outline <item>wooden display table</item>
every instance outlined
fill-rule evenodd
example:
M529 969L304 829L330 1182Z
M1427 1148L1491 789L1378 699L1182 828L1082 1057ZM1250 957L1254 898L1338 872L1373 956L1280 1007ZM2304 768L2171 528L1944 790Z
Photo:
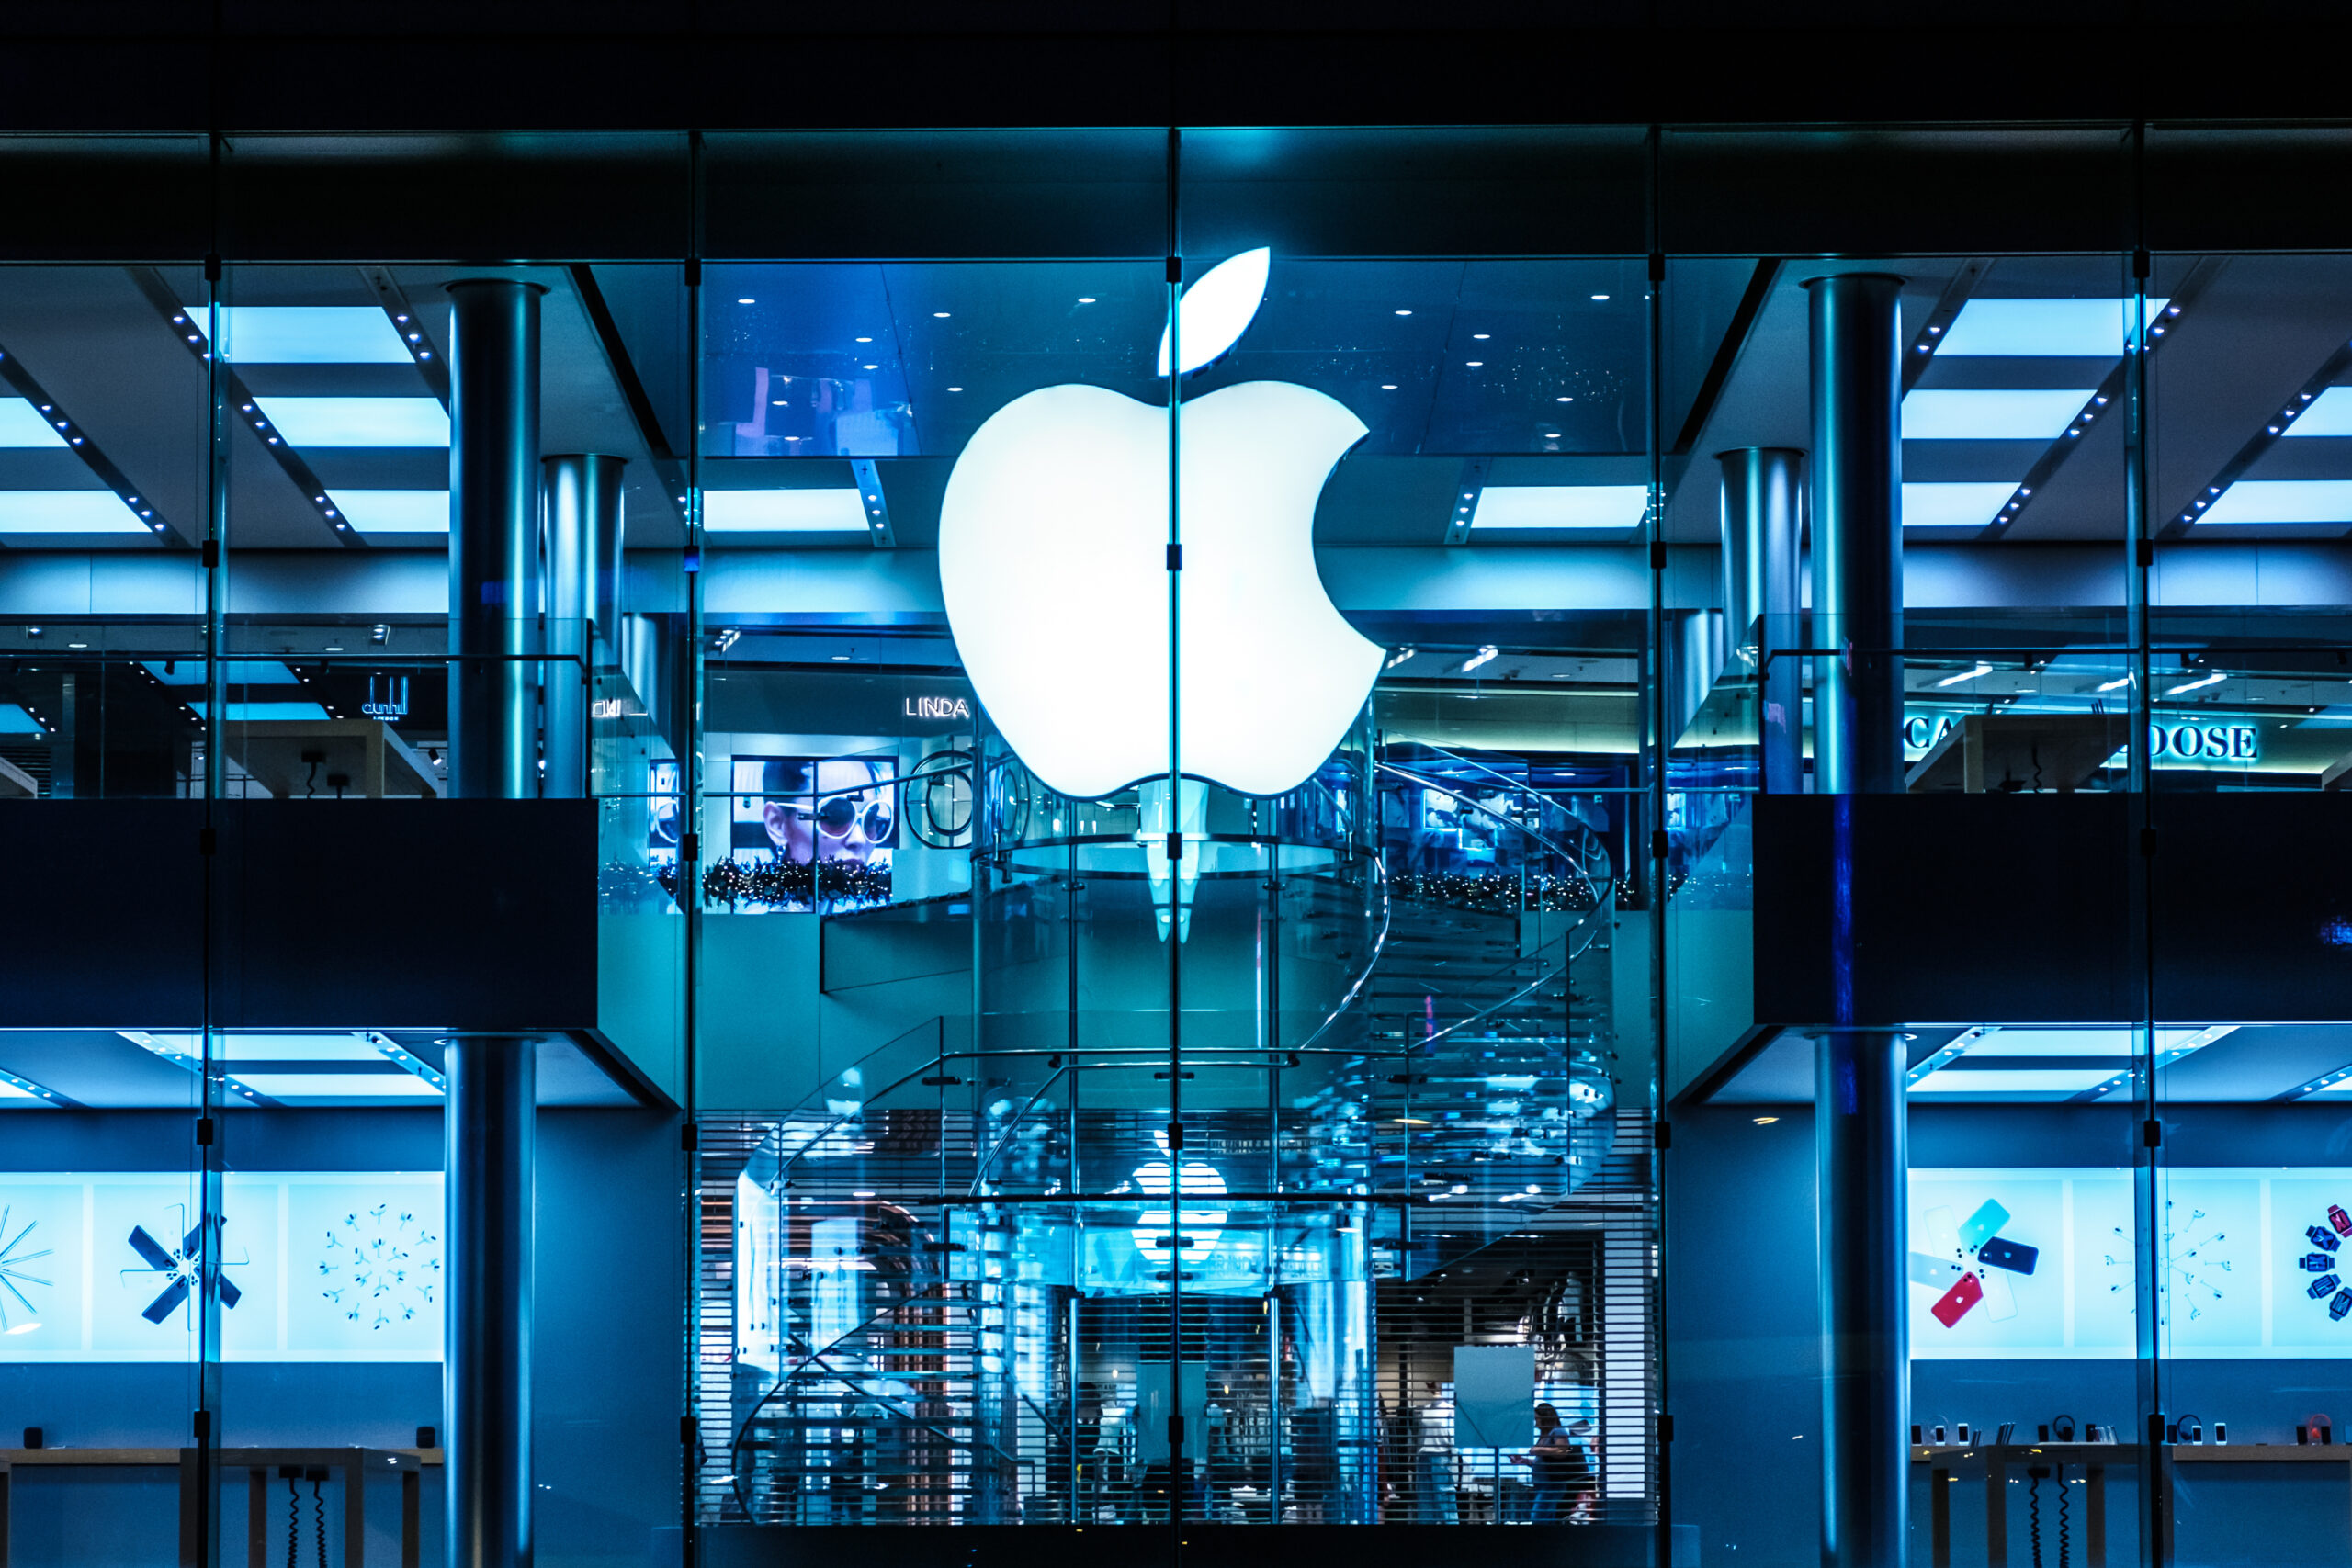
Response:
M2105 1476L2109 1467L2137 1467L2143 1453L2138 1444L2078 1442L1954 1446L1913 1446L1911 1462L1930 1467L1930 1557L1932 1568L1951 1568L1950 1491L1955 1461L1981 1461L1984 1466L1986 1568L2007 1568L2007 1485L2013 1470L2047 1465L2063 1477L2064 1469L2079 1467L2085 1472L2084 1560L2088 1568L2107 1568ZM2352 1489L2352 1445L2258 1445L2176 1444L2163 1450L2171 1463L2326 1463L2342 1467ZM2168 1491L2163 1511L2167 1534L2172 1523Z
M344 1485L342 1562L348 1568L365 1568L367 1540L365 1499L370 1480L398 1478L401 1489L401 1568L418 1568L421 1559L421 1467L442 1463L442 1450L381 1450L353 1448L224 1448L212 1451L213 1466L220 1485L233 1471L245 1470L248 1498L246 1561L249 1568L268 1568L268 1545L273 1519L271 1491L282 1466L340 1472ZM198 1461L201 1450L191 1449L79 1449L0 1450L0 1568L9 1563L8 1528L14 1471L48 1467L156 1468L176 1470L179 1491L179 1562L182 1568L199 1568L209 1560L202 1536Z

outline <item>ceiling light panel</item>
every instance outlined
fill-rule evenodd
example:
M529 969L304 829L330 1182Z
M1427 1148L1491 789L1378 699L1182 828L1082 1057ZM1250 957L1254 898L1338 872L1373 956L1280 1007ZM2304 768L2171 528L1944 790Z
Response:
M2281 437L2352 436L2352 387L2330 387L2323 391L2280 429Z
M22 705L15 703L0 703L0 736L11 735L45 736L50 732Z
M231 685L298 684L301 680L290 667L280 661L236 660L229 663L226 680ZM207 684L208 676L202 657L192 657L179 660L142 660L142 668L163 685L198 687Z
M1636 484L1603 486L1488 486L1480 491L1472 519L1473 529L1634 529L1642 525L1648 502L1648 487Z
M2098 1086L2110 1076L2109 1069L2086 1067L1971 1069L1949 1067L1938 1070L1910 1087L1912 1095L1954 1093L1983 1094L2050 1094L2073 1095Z
M413 1074L396 1067L388 1072L315 1073L238 1072L236 1079L255 1092L289 1105L308 1100L365 1099L439 1099L442 1091Z
M2211 505L2195 515L2199 526L2265 524L2352 524L2352 480L2241 480L2229 486Z
M2094 389L1915 389L1905 397L1900 409L1903 440L2028 440L2046 442L2059 438L2094 396Z
M854 488L752 491L705 491L703 498L703 519L706 529L726 532L868 532L868 522L862 492Z
M108 490L0 491L0 535L149 534L152 528L117 495Z
M0 448L43 448L66 446L65 440L53 421L27 399L0 400Z
M447 534L450 524L450 498L447 490L334 490L329 494L342 516L361 534Z
M2133 302L2127 299L1969 299L1935 348L1938 358L1954 355L2034 357L2117 358L2121 355L2131 326ZM2165 298L2150 297L2147 309L2151 323L2168 307Z
M376 448L380 447L446 448L450 442L448 415L436 399L421 397L268 397L255 400L260 412L273 429L260 432L265 437L273 433L297 447Z
M231 702L224 705L226 721L232 724L293 721L322 721L332 717L321 704L313 702ZM190 700L187 705L199 719L208 717L209 703Z
M412 353L384 311L378 307L234 306L221 308L223 356L243 364L411 364ZM203 306L191 306L188 311L202 321Z
M1989 525L2018 488L2014 482L1906 482L1902 486L1903 523L1906 528L1983 527Z

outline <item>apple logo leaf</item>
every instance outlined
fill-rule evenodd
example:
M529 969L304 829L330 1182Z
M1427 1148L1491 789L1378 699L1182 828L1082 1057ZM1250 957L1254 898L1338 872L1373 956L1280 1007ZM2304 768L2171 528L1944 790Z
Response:
M1270 271L1271 251L1262 247L1238 254L1212 268L1183 291L1179 301L1175 327L1181 339L1182 373L1189 374L1208 365L1226 354L1250 326L1264 298ZM1164 378L1170 374L1170 348L1169 330L1163 329L1158 361L1158 376Z

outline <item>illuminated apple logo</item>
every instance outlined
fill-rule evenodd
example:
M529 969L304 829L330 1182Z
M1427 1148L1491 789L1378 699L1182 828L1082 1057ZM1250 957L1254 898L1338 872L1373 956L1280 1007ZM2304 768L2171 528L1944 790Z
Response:
M1049 787L1074 797L1095 799L1169 771L1169 411L1094 386L1046 387L1009 402L982 424L957 460L944 498L938 555L945 608L965 668L990 717L1024 765ZM1224 388L1182 405L1178 446L1181 506L1181 746L1182 773L1250 795L1280 795L1305 781L1340 743L1374 684L1384 651L1349 626L1327 595L1316 569L1310 532L1327 476L1367 428L1334 399L1298 384L1258 380ZM1264 296L1271 256L1261 248L1212 268L1182 296L1176 326L1183 375L1219 358L1245 331ZM1163 333L1159 373L1170 375L1170 345Z

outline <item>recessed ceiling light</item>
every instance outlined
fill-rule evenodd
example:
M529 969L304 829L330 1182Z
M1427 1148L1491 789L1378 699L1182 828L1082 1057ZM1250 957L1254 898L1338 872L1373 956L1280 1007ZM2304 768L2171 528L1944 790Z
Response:
M1489 340L1491 333L1480 333L1473 334L1475 340L1483 341Z
M1077 303L1083 305L1090 305L1098 301L1095 297L1079 297Z
M1470 367L1479 367L1483 366L1483 361L1469 361L1464 363Z
M863 366L864 369L870 371L878 369L878 365L869 363Z
M1606 293L1596 293L1589 296L1594 302L1607 302L1611 297Z
M870 344L875 340L870 336L858 336L854 340L859 344Z
M959 393L965 389L959 386L950 386L945 389L948 392L955 393Z
M747 297L738 299L737 303L740 305L752 305L756 303L755 299Z
M1408 317L1414 312L1408 309L1399 309L1395 311L1395 314L1399 317Z
M1547 440L1557 440L1561 438L1560 433L1544 433L1544 438Z
M1776 1116L1768 1115L1753 1118L1755 1124L1761 1125L1774 1124L1780 1119Z
M933 312L934 319L950 319L951 312L942 310Z
M1386 390L1392 390L1398 389L1396 384L1382 384L1380 389Z

